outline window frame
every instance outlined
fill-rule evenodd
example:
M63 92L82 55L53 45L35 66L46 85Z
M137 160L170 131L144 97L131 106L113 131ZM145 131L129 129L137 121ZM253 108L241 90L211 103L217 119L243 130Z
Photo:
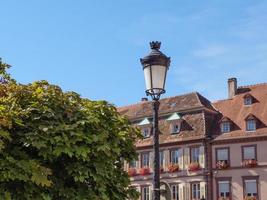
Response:
M220 129L221 133L229 133L231 130L231 122L229 121L222 121L220 125ZM224 125L226 125L227 123L228 127L227 131L224 130Z
M141 192L141 200L145 200L150 200L151 196L150 198L150 185L142 185L140 186ZM144 188L148 188L148 193L145 194L146 195L144 199L144 195L143 189L146 189ZM147 199L147 195L148 195L148 199Z
M179 155L178 158L177 163L173 163L172 160L172 152L177 151L178 151L178 154L180 150L181 152L182 148L171 148L173 149L169 149L169 152L170 164L178 164L179 166L179 157L180 159ZM183 155L184 154L180 155L183 156Z
M244 105L248 106L253 104L253 100L251 96L245 96L244 99Z
M138 168L137 167L137 160L133 160L129 162L129 168ZM134 163L134 167L132 165L132 163Z
M193 186L194 184L198 184L199 186L199 190L197 190L197 194L200 194L196 196L199 196L199 198L194 198L196 200L200 200L201 198L201 193L200 182L196 181L193 182L191 182L190 187L191 192L190 190L191 198L192 199L193 199Z
M189 158L190 162L191 163L195 162L199 163L200 161L200 145L196 145L198 146L192 146L188 147L190 148L190 156L189 154L190 160ZM198 148L198 161L192 161L192 149L195 149L193 148Z
M251 119L247 119L246 122L246 130L247 132L251 132L256 131L257 127L257 122L255 118ZM249 122L253 122L252 121L254 122L254 129L249 129Z
M227 149L228 158L227 163L229 166L230 168L231 164L231 163L230 159L231 161L230 156L230 147L218 147L220 148L215 148L215 155L216 165L218 161L220 161L218 158L218 152L219 150L223 150Z
M170 132L172 135L180 133L181 129L181 122L179 121L174 121L176 122L171 122L170 127ZM178 126L178 130L175 131L174 126Z
M249 159L245 159L245 153L244 149L250 147L254 147L255 160L257 161L257 144L253 144L251 145L243 145L241 146L242 152L242 161L245 162L243 161L247 160Z
M256 188L257 192L256 190L257 194L256 197L260 196L259 195L259 176L242 176L243 188L243 197L247 196L246 195L246 186L245 184L246 180L255 180L256 182Z
M142 128L141 126L141 131L144 138L145 139L151 137L151 132L152 130L150 126L143 126ZM145 136L144 131L146 130L149 132L147 134L149 135Z
M141 168L148 167L150 167L150 164L149 166L150 162L150 154L149 156L150 152L146 151L148 152L142 152L141 155ZM145 155L148 155L148 165L144 166L143 156Z
M171 195L171 200L179 200L179 184L181 183L170 183ZM175 191L178 193L174 193L173 190L173 186L175 186L177 190ZM176 198L173 198L173 194L175 197Z
M218 200L220 196L219 191L219 182L228 181L229 183L229 198L232 199L232 177L217 177L216 179L215 177L216 183L216 196Z

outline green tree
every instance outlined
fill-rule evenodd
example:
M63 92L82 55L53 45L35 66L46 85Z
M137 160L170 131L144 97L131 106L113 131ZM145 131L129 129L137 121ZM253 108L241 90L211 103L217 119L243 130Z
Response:
M53 200L77 200L120 200L137 197L137 193L129 186L130 182L127 173L122 170L123 160L129 161L136 158L136 154L133 141L140 135L138 130L130 125L129 121L117 113L115 107L105 101L90 101L73 92L63 92L59 86L51 85L45 81L40 81L25 85L17 83L5 72L10 66L0 61L0 73L1 77L0 92L0 199L29 200Z

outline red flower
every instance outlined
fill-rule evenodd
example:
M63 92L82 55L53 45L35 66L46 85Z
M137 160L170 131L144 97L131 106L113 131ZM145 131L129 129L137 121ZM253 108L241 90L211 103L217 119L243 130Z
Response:
M129 176L136 176L137 174L137 172L135 168L129 168L128 173Z
M257 161L254 159L248 159L243 161L243 166L248 167L253 167L257 166Z
M149 167L143 167L142 169L141 167L139 171L140 175L144 175L142 176L147 175L151 172L150 171Z
M194 163L190 163L188 167L188 170L191 171L196 171L200 169L200 166L198 162L192 162Z
M168 171L170 172L174 172L179 171L179 165L177 164L170 164L168 167Z
M219 169L225 169L229 167L229 163L228 165L227 161L223 160L219 160L218 162L217 160L216 167Z

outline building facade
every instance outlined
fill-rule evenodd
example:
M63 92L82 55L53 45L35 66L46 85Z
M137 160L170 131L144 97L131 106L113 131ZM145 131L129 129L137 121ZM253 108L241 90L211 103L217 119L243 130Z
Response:
M203 198L210 200L263 200L267 199L267 101L267 84L262 84L247 86L237 87L237 80L233 78L228 80L228 99L211 102L196 92L179 96L167 98L160 100L159 118L161 182L164 182L171 190L171 200L199 200ZM118 108L118 111L123 115L127 116L133 125L137 126L141 129L144 139L136 141L136 147L139 155L137 160L125 164L124 168L131 177L132 184L141 194L140 200L152 200L153 149L152 142L152 103L144 99L140 103Z

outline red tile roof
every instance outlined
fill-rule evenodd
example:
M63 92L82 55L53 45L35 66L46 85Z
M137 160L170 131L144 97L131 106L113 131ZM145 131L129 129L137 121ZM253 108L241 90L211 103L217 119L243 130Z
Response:
M252 85L239 87L236 95L232 99L222 100L213 103L214 108L220 112L222 117L227 117L236 125L236 129L228 133L220 134L218 131L216 134L220 135L214 139L216 140L227 139L252 136L267 135L267 82L262 84ZM246 132L246 116L253 115L260 121L259 126L255 132ZM244 99L243 97L248 95L249 93L254 99L252 105L244 105Z
M205 118L205 114L204 110L214 112L216 112L209 101L198 93L196 92L187 94L163 99L160 100L160 104L159 115L161 116L159 120L160 138L160 144L166 143L193 140L200 139L205 137L206 129L205 131L206 126L205 124L207 120ZM140 102L140 103L132 105L121 107L117 110L122 114L126 116L135 124L139 123L145 117L152 118L152 102ZM170 134L170 122L166 121L169 116L175 112L179 112L182 116L183 121L182 123L181 130L179 134ZM136 144L137 147L152 145L152 137L147 139L139 140Z

